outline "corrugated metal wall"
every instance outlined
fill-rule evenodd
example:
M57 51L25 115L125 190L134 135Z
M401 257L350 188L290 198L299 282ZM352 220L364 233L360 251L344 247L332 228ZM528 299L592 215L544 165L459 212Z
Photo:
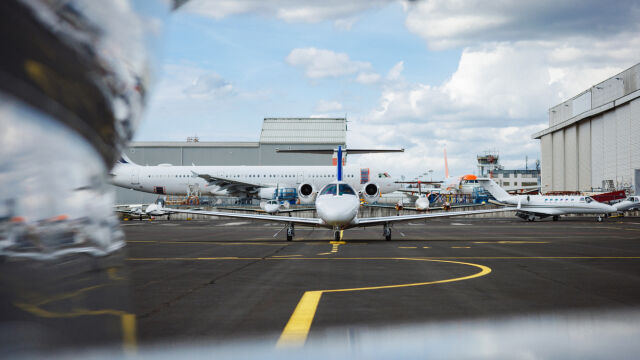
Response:
M616 129L617 123L615 111L603 113L603 150L604 154L603 169L603 180L616 180L616 174L617 166L616 164L617 158L616 149L617 151L616 140L617 133Z
M640 100L636 99L630 103L631 112L630 115L630 164L631 170L640 169Z
M571 126L564 129L564 160L565 164L564 179L564 190L573 190L578 188L578 161L577 130L577 126Z
M628 103L615 109L616 125L616 174L614 179L617 186L631 186L632 182L632 172L630 166L630 107Z
M591 122L589 121L578 123L578 190L583 191L587 191L591 189L591 136Z
M593 187L597 187L601 186L604 172L604 135L603 126L604 122L602 116L597 116L591 120L591 157L592 161L591 164L591 182Z
M553 173L552 186L554 190L565 190L564 181L564 171L565 167L564 154L564 130L559 130L552 134L552 143L553 141L552 149L553 159L552 164Z
M541 192L545 193L552 190L552 186L553 163L552 150L553 145L552 140L552 135L548 134L541 138Z

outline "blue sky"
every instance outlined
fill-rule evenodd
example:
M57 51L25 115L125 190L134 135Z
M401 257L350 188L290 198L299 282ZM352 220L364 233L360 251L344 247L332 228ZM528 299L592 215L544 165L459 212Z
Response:
M202 141L257 141L263 117L282 116L347 116L349 123L348 146L405 147L408 153L391 157L378 155L362 156L355 161L381 164L409 176L434 168L434 176L442 176L442 150L446 145L452 174L472 173L475 168L475 155L489 149L499 151L506 167L523 167L525 155L534 160L539 157L539 144L529 135L546 127L548 108L638 62L638 25L633 20L638 8L633 2L622 2L603 13L598 2L584 1L565 5L575 11L560 15L550 24L547 16L555 4L544 1L523 6L518 2L503 2L498 6L491 2L471 1L461 6L445 1L433 0L414 3L387 1L324 2L281 0L266 2L251 0L192 1L173 14L165 45L161 76L149 105L145 120L136 135L136 141L180 141L197 134ZM606 28L593 26L592 22L602 20L598 14L616 18L617 23Z

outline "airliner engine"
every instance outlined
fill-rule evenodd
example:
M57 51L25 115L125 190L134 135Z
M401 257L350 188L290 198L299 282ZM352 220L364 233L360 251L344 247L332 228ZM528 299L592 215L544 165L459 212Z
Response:
M297 191L299 200L300 199L300 204L310 204L314 203L317 193L317 191L312 184L304 183L299 186Z
M374 183L366 183L363 187L361 191L361 193L367 203L371 203L376 201L379 197L380 195L380 191L379 186Z
M261 188L258 192L258 198L261 199L268 199L266 200L274 199L275 197L276 188L274 187L270 187L268 188Z

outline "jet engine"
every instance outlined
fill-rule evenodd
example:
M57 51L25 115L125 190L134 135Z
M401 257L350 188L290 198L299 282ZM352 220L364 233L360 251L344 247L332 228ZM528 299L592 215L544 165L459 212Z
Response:
M263 199L270 200L275 198L276 192L276 188L274 187L270 187L268 188L261 188L258 192L258 197L259 199Z
M297 191L298 197L300 201L301 204L312 204L315 200L317 193L317 191L312 184L304 183L298 187Z
M374 183L366 183L363 187L361 191L361 193L364 199L367 203L371 203L376 201L380 196L380 190L379 186Z

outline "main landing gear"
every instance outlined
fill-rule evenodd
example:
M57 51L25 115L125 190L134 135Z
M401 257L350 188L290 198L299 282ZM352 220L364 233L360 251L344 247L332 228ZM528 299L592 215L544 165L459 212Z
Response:
M385 239L385 240L390 241L391 239L391 226L387 223L385 223L383 229L383 235Z
M334 233L334 241L341 241L341 231L339 230L335 230Z
M598 215L596 218L597 223L598 222L602 222L604 217L602 215Z
M287 241L292 241L294 236L295 236L295 233L294 224L292 223L287 226Z
M559 216L557 215L556 215L552 217L553 221L558 221L559 220Z

